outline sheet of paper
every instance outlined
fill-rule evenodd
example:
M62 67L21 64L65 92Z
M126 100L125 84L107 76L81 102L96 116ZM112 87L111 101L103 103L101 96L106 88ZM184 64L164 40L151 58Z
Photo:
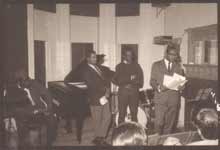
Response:
M85 84L84 82L68 82L68 84L72 85L76 85Z
M87 88L87 85L84 84L80 85L72 85L78 88L85 89Z
M176 73L174 73L173 76L175 79L179 79L183 80L187 79L185 77Z
M172 90L176 90L177 91L179 86L183 86L187 81L185 77L175 73L174 74L173 76L165 75L164 76L163 85Z
M105 96L102 96L100 99L100 103L101 105L105 105L108 101Z
M76 87L82 89L86 89L87 87L87 85L83 82L69 82L68 84Z

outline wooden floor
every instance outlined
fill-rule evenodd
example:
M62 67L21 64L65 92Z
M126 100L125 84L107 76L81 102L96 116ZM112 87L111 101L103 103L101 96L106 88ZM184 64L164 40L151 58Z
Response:
M60 121L58 129L58 134L56 140L53 144L53 146L91 146L95 145L90 141L92 141L94 137L93 122L91 117L89 117L84 121L84 125L82 133L82 140L80 144L79 144L77 140L76 135L75 121L73 119L73 128L72 126L73 132L71 133L66 133L66 131L64 128L65 123L62 119L62 121ZM110 145L111 143L111 137L114 126L112 124L111 126L107 137L107 141ZM154 130L153 127L150 127L148 131L149 136L150 135L154 134ZM185 130L183 129L177 129L179 130L175 132L181 132Z
M56 140L53 144L55 146L91 146L95 144L91 143L94 137L93 123L91 118L89 117L85 119L82 135L82 142L79 144L76 137L76 132L75 123L73 119L73 128L72 126L73 132L67 134L64 128L64 121L62 121L59 123L58 134ZM112 126L109 131L109 133L107 137L107 142L110 143L111 143L111 135L113 128Z

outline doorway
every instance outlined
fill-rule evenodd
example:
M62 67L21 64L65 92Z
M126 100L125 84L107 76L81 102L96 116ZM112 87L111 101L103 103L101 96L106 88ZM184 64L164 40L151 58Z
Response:
M35 73L35 79L44 86L46 86L46 71L45 54L45 41L43 41L35 40L34 43L34 57Z
M86 55L89 51L93 50L93 43L71 43L72 57L72 70L73 70L79 65L81 61L85 59Z

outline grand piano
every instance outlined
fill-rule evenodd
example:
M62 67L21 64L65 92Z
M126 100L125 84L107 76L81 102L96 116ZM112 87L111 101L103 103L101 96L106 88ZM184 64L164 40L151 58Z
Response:
M89 116L90 112L89 106L86 94L86 87L80 83L76 83L70 84L66 83L63 81L54 81L52 82L48 82L48 88L51 93L53 97L58 103L57 107L55 107L55 110L58 116L64 119L65 119L67 128L72 128L71 120L75 118L76 124L77 134L76 134L78 142L80 143L81 141L82 131L84 119L88 116Z

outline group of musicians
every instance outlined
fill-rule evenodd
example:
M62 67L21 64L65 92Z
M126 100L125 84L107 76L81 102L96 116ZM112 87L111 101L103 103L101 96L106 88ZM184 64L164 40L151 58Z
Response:
M143 87L144 77L142 68L138 63L132 50L128 50L123 53L123 60L116 67L115 72L112 71L107 67L103 65L105 55L97 55L95 51L89 51L86 55L86 59L81 63L82 68L79 76L81 81L85 82L87 86L87 91L88 101L90 105L91 116L94 123L94 138L92 142L96 145L104 145L108 143L105 141L111 120L111 113L109 100L111 96L111 82L120 88L118 88L118 102L119 118L118 122L121 123L125 122L125 118L127 111L127 107L129 106L132 121L138 122L137 116L139 101L139 89ZM7 88L5 95L8 107L4 107L10 109L5 112L10 112L10 114L6 114L5 119L6 125L9 117L12 123L15 118L19 131L22 131L27 120L24 116L28 116L31 117L31 114L43 114L46 121L44 122L48 128L49 142L50 145L56 136L54 131L56 130L56 118L52 108L52 98L46 88L42 86L34 80L30 79L27 75L27 72L21 70L16 73L16 81L13 87ZM155 132L158 134L168 134L172 132L176 122L180 101L180 91L184 88L180 86L178 91L170 90L163 85L163 81L164 75L172 75L175 73L183 75L183 71L178 61L179 55L178 48L172 44L168 44L165 55L163 59L152 64L150 83L155 93L154 101L155 107ZM13 107L8 102L13 99ZM25 106L26 107L28 111L23 111ZM22 139L22 132L20 138ZM19 102L22 100L22 104Z
M97 56L95 51L89 52L86 57L87 65L83 74L83 78L85 82L88 87L88 97L90 105L91 111L91 115L94 121L95 131L95 137L93 141L96 145L102 144L106 144L105 139L111 119L109 105L108 100L110 96L110 81L116 85L119 87L118 92L118 103L119 117L118 122L121 123L125 122L125 118L127 111L127 107L129 106L131 116L131 120L136 122L138 121L137 117L139 101L139 89L143 87L143 72L141 67L135 59L135 56L132 50L128 50L123 53L123 61L116 66L116 71L110 80L106 76L108 70L104 70L103 66L97 64ZM152 67L150 83L155 92L155 96L154 100L155 106L155 130L156 134L169 134L173 131L177 118L178 111L180 104L180 92L184 87L180 85L178 91L169 89L163 85L163 81L164 75L172 75L175 73L183 75L183 70L180 65L178 60L179 58L179 52L177 46L173 44L168 44L165 55L163 59L154 63L153 63Z

